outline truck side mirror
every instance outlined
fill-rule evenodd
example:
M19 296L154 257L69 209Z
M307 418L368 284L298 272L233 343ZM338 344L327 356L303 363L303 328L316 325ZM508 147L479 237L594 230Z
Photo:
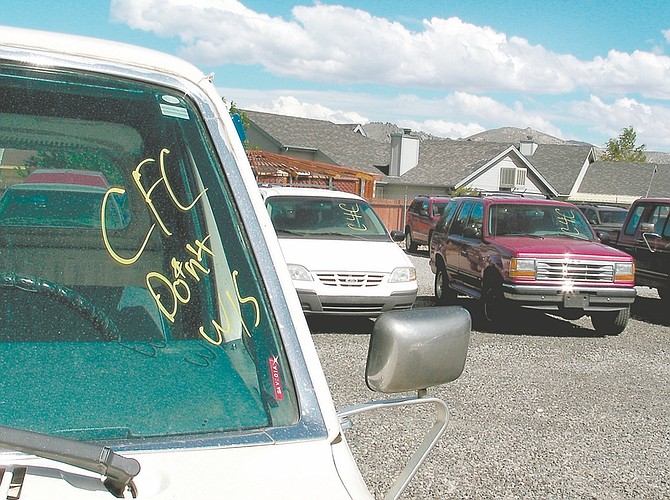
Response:
M643 233L654 233L655 231L655 227L653 223L649 223L645 222L640 224L640 232Z
M366 383L371 390L384 393L394 393L421 390L453 381L459 377L464 368L471 330L471 317L467 310L459 306L446 306L415 309L403 311L390 311L379 316L374 325L370 340L366 368Z

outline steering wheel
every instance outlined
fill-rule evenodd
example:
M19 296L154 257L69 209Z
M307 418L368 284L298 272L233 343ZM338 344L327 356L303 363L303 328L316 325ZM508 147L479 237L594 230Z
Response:
M6 272L0 272L0 287L14 288L33 293L38 293L65 305L90 322L106 341L118 341L120 337L118 329L115 324L104 311L78 292L72 289L51 281L45 280L36 276L29 276Z

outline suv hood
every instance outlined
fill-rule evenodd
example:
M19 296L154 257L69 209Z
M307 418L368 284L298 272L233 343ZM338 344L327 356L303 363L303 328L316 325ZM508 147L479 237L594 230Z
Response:
M278 238L287 264L299 264L311 271L352 271L390 273L398 266L413 267L412 263L401 248L395 243L389 240L385 241L342 240L324 239L287 238Z
M530 255L551 258L576 257L588 259L596 259L631 260L630 256L619 250L595 241L590 241L564 237L535 238L526 236L518 237L512 237L504 236L490 239L505 247L518 256Z

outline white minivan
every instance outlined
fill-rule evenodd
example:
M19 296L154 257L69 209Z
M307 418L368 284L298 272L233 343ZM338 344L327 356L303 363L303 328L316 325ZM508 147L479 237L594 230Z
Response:
M402 231L388 232L383 223L366 200L354 194L312 187L260 187L304 312L308 314L337 314L375 317L386 311L412 308L417 295L416 270L409 258L396 242L405 238Z
M0 204L3 208L0 226L0 496L22 500L112 498L165 499L332 499L372 498L348 446L345 431L358 413L396 405L434 405L436 422L386 496L397 497L448 424L446 402L426 395L427 388L457 379L464 368L470 333L470 315L458 306L387 312L378 318L370 337L365 381L373 392L406 394L336 410L302 308L237 131L210 77L181 59L137 47L74 36L0 27Z

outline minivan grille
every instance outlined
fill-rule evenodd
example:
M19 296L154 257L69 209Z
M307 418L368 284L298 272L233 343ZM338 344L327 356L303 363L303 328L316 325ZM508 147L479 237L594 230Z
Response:
M614 264L610 262L584 261L559 259L545 259L536 261L537 270L536 279L541 280L557 281L568 280L580 282L614 282Z
M325 286L348 287L372 287L381 284L384 278L384 274L356 273L317 273L318 278Z

